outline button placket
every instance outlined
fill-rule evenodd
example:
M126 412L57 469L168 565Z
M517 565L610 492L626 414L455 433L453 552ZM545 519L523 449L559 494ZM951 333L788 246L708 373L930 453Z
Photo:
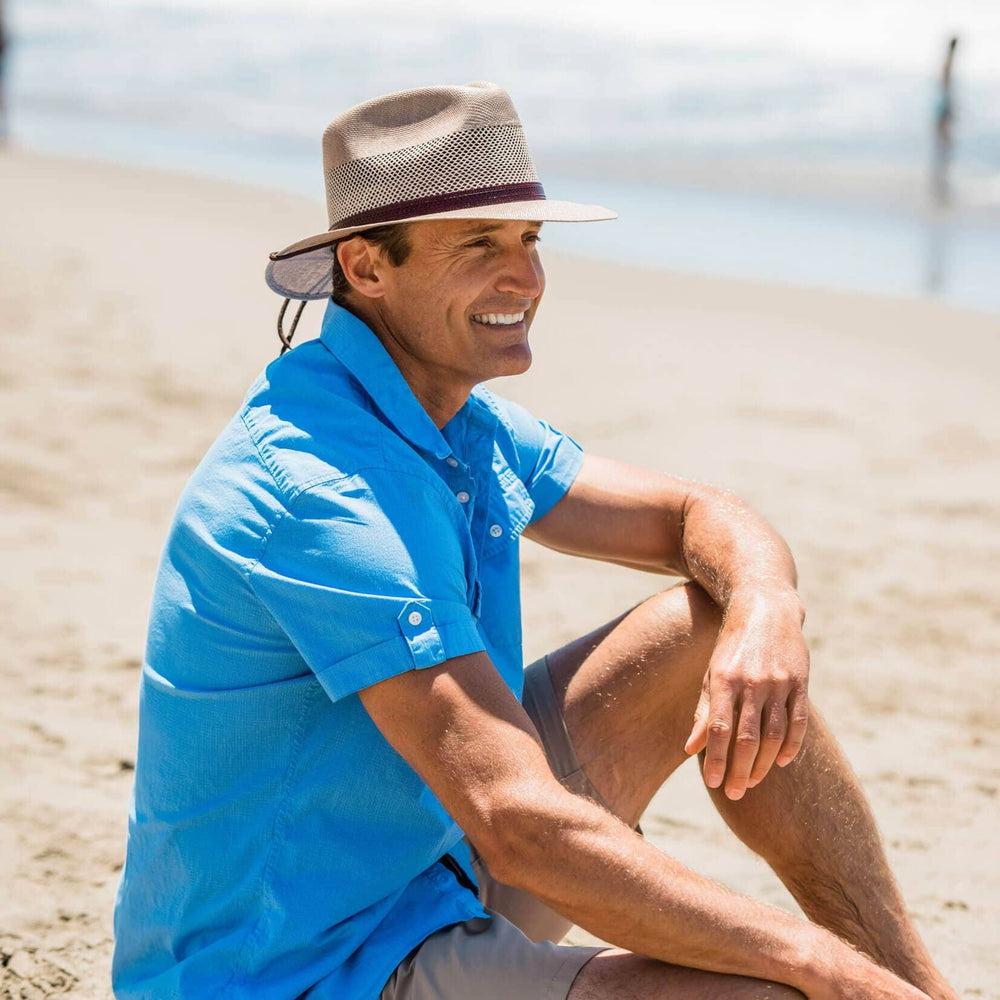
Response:
M453 493L456 500L461 506L468 521L472 521L475 515L476 503L478 492L473 476L462 476Z
M530 519L535 506L523 484L509 464L501 451L496 449L493 466L494 478L491 485L483 547L483 555L488 557L501 551L507 546L513 544Z

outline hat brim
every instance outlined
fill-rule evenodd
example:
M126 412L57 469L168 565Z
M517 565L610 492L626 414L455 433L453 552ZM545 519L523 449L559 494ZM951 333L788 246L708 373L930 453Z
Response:
M618 217L616 212L602 206L544 199L529 200L463 208L332 230L300 240L272 254L265 275L267 285L281 297L308 300L328 298L332 292L331 245L349 235L390 223L440 219L477 219L576 222L613 220Z

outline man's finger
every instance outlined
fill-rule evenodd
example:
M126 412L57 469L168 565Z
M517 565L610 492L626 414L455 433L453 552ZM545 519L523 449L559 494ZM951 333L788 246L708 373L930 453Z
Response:
M711 788L718 788L724 779L733 727L734 699L730 681L713 677L711 684L707 732L706 756L704 774L706 785Z
M690 755L698 753L706 745L709 703L707 680L703 685L698 704L695 711L693 728L685 744L685 752Z
M793 692L789 702L788 715L788 729L785 739L776 759L778 765L784 767L792 761L799 751L803 742L807 730L809 715L809 703L808 696L805 690L798 690Z
M725 786L725 793L730 799L737 800L743 796L760 746L761 722L761 706L757 696L752 690L745 690L735 737L735 741Z
M786 694L782 691L771 699L764 708L761 717L762 728L761 737L761 745L747 786L752 788L764 778L773 765L785 739L787 728Z

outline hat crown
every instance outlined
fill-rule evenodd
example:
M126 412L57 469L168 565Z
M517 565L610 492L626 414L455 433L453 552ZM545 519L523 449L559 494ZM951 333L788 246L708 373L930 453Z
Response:
M435 86L395 92L375 98L351 108L330 122L323 134L323 156L330 229L379 211L417 199L539 181L519 117L507 92L492 82L483 81L455 86Z
M506 90L487 80L455 86L440 85L394 92L372 98L345 111L330 122L323 133L324 166L328 170L345 162L399 149L455 132L501 124L522 124Z

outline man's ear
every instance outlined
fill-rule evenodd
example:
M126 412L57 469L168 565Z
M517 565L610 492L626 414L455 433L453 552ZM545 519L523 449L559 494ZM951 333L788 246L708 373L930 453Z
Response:
M345 276L353 289L366 298L381 298L385 293L385 287L381 277L387 265L378 247L364 239L360 235L341 242L336 249L338 261Z

